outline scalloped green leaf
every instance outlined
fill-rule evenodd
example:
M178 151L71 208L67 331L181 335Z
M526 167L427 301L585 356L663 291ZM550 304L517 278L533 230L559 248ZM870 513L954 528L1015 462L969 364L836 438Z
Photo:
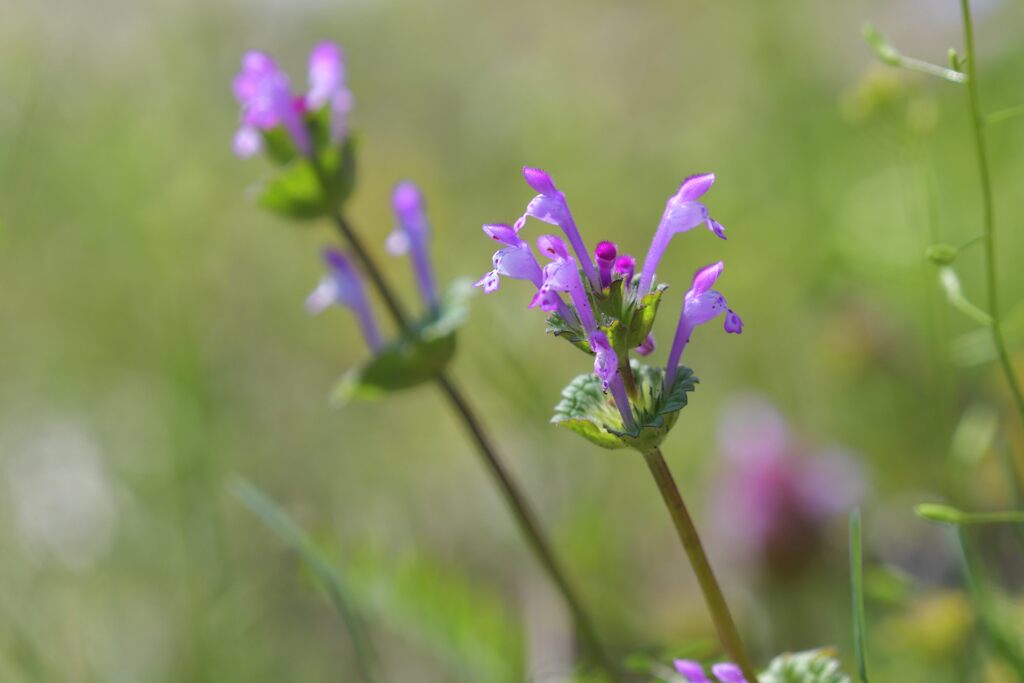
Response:
M562 400L556 405L552 423L571 430L599 446L610 449L617 449L627 447L622 439L607 430L603 423L608 419L618 416L610 413L609 400L603 391L601 381L594 373L587 373L576 377L562 392Z
M632 366L639 395L632 405L638 426L631 430L625 429L620 416L610 397L603 392L601 381L592 372L578 376L562 391L562 399L556 407L552 422L576 432L593 443L608 449L631 448L646 453L660 445L674 426L681 410L687 404L687 394L695 389L697 380L689 368L680 365L671 392L663 396L663 370L640 364L633 361Z
M456 330L466 320L468 299L475 291L468 280L460 279L452 284L435 310L404 334L389 344L366 362L349 370L339 379L331 393L332 401L339 404L354 400L375 400L391 392L410 388L435 379L444 371L454 354L456 346Z
M785 653L774 658L764 672L757 677L761 683L851 683L850 677L843 672L833 651L824 649L793 653Z

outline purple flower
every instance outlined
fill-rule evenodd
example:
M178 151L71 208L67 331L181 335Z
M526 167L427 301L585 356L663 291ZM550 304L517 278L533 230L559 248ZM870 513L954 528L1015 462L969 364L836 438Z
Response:
M613 399L627 429L633 429L635 424L624 381L618 370L618 357L604 332L597 330L590 334L588 341L595 354L594 370L596 375L601 379L605 391L611 390Z
M635 266L635 260L633 256L626 254L619 257L616 261L613 270L614 274L621 276L624 280L627 287L631 284L634 276Z
M387 250L394 255L410 254L420 290L428 308L435 308L437 299L433 276L427 252L427 242L429 235L429 225L426 217L425 200L417 185L410 181L404 181L395 186L392 197L392 206L397 219L397 226L387 239Z
M543 268L543 283L529 307L538 307L548 312L558 310L557 301L562 301L558 296L559 291L568 293L588 339L597 329L596 321L585 290L574 258L570 256L563 241L555 235L541 235L537 241L538 250L553 261Z
M703 666L698 662L691 660L678 659L673 662L676 671L680 674L690 683L711 683L709 678L706 675Z
M720 238L726 239L723 226L711 218L706 207L697 200L714 184L715 176L712 172L688 177L684 180L676 194L669 198L664 212L646 257L639 285L639 292L643 294L649 291L653 283L656 268L673 236L682 232L686 232L703 223Z
M656 348L656 342L653 333L649 333L642 344L634 348L634 352L643 357L650 355Z
M334 249L326 249L323 254L328 270L306 301L307 311L311 314L318 314L333 304L348 308L356 314L363 335L369 348L376 353L381 348L381 340L366 295L361 278L348 259L342 252Z
M528 243L519 238L517 231L505 224L491 224L483 226L483 231L492 239L507 246L494 253L492 260L494 269L485 274L475 285L482 288L486 294L497 290L499 286L499 276L505 276L514 279L529 280L539 289L543 283L542 271Z
M717 484L715 515L741 564L761 566L777 574L788 575L812 563L823 542L828 524L847 513L863 494L865 485L862 471L853 455L837 447L816 451L807 447L792 431L781 414L768 402L759 397L748 396L732 400L723 411L718 430L719 447L724 457L724 469Z
M723 683L747 683L739 666L731 663L719 663L712 666L712 672L716 678Z
M715 680L725 683L747 683L740 669L737 665L725 662L716 664L711 667L714 679L708 677L705 672L704 667L698 662L691 660L676 659L673 663L676 670L690 683L711 683Z
M597 244L594 251L595 261L597 265L600 281L602 289L609 287L612 280L612 272L616 261L617 253L617 245L611 242L603 241Z
M598 291L601 287L601 282L570 211L564 194L558 190L550 176L543 170L524 166L523 177L531 188L540 193L530 201L524 214L517 220L515 227L517 231L524 225L528 216L562 229L572 246L578 260L593 288Z
M740 333L742 329L742 320L728 306L724 296L711 288L721 273L724 266L721 261L696 271L691 288L685 295L683 306L672 347L669 356L665 374L665 390L669 391L672 387L680 358L693 330L698 326L726 313L725 330L731 333Z
M242 124L235 136L233 146L236 153L243 158L255 154L262 146L260 131L267 131L282 126L287 130L298 150L305 155L311 154L312 148L303 117L305 106L304 100L292 96L288 77L268 54L251 50L242 57L242 69L233 82L234 93L241 107Z
M330 109L330 139L334 142L341 142L347 135L348 118L353 106L353 96L346 83L346 73L343 54L339 46L330 42L323 42L314 47L309 57L309 79L310 87L305 98L306 107L311 111L317 111L328 105Z

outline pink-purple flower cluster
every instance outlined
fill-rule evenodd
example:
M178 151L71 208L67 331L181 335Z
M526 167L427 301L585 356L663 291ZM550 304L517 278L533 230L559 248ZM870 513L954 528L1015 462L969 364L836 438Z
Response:
M633 306L654 289L656 269L673 236L690 230L702 224L719 237L725 239L724 229L698 200L712 185L715 178L712 173L688 177L667 203L639 276L635 276L635 259L627 254L620 254L615 243L608 241L599 242L591 257L573 217L565 197L548 174L540 169L525 167L522 174L528 185L538 193L528 204L524 213L513 225L484 225L484 233L505 245L493 255L493 268L475 284L489 294L498 289L501 277L531 281L537 291L529 305L557 315L563 323L579 327L579 337L595 355L595 371L606 390L610 390L625 426L631 430L635 423L621 371L628 363L629 350L643 356L655 351L654 335L634 341L635 347L615 349L608 339L608 311L595 311L614 283L620 280L625 307ZM711 288L722 271L722 262L697 270L691 289L684 296L682 310L665 372L665 389L671 389L682 352L696 327L724 314L726 332L742 332L742 320L727 304L724 296ZM540 235L536 241L537 250L550 261L541 268L529 243L519 236L529 217L560 228L569 245L556 235Z
M233 147L236 154L244 158L256 155L264 146L264 133L283 127L300 155L309 156L315 151L307 118L322 111L325 107L329 109L329 140L335 143L341 142L347 136L347 123L353 102L352 95L347 86L344 61L341 50L335 43L325 42L314 47L309 58L309 88L305 94L294 93L287 75L268 54L257 51L247 52L242 59L242 69L233 82L233 90L241 108L241 125L234 138Z
M739 666L725 662L711 665L712 678L707 675L703 666L699 662L692 660L678 659L673 662L676 671L689 683L713 683L717 680L721 683L747 683Z

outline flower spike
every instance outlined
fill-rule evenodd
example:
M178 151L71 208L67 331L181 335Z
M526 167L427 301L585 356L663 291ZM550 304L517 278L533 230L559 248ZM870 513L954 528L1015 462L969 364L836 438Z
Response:
M321 279L317 286L306 300L306 308L309 313L315 315L320 313L331 305L336 305L348 308L354 312L359 322L360 328L369 348L375 353L381 348L381 340L366 294L361 278L346 256L340 251L333 249L326 249L323 255L328 271Z
M283 126L288 132L300 153L307 156L312 153L312 147L303 117L304 102L293 97L287 76L270 56L262 52L250 51L243 56L242 69L233 82L234 93L241 107L242 124L235 136L233 145L235 153L244 158L257 153L262 146L260 132Z
M725 330L730 333L741 333L743 324L738 314L728 308L725 297L720 293L711 289L724 268L724 263L720 261L696 271L691 288L684 296L684 302L665 373L665 384L666 390L670 389L674 380L680 357L694 329L698 326L726 313Z
M387 239L387 249L394 255L410 254L421 293L428 308L433 309L437 304L437 298L433 275L427 251L427 242L429 235L429 224L426 217L425 200L417 185L411 181L402 181L395 187L392 197L392 206L397 219L397 226Z
M653 283L656 268L673 236L691 230L704 222L708 229L722 239L726 239L723 226L711 218L706 207L697 200L711 187L715 180L713 172L688 177L681 185L677 193L668 199L666 207L646 257L639 285L639 292L644 293L649 291Z
M525 213L516 222L517 232L524 224L528 216L562 229L573 248L586 276L594 289L600 289L600 279L572 216L564 194L558 190L550 176L544 171L537 168L523 167L523 176L529 186L540 194L533 198L528 205Z

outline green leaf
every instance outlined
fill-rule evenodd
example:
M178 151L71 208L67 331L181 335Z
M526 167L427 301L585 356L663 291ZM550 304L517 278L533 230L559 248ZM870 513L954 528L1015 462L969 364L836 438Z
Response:
M967 513L947 505L932 503L924 503L915 506L914 511L920 517L929 521L953 525L984 524L1006 523L1015 524L1024 524L1024 511L1007 511L976 513Z
M274 163L278 165L285 165L293 161L296 157L298 153L291 136L282 125L270 130L262 131L263 147L268 158Z
M642 297L636 306L629 321L626 347L631 349L643 344L651 330L655 320L662 295L668 286L663 284L658 286L655 290Z
M687 404L687 394L695 389L697 381L690 369L680 366L671 391L663 394L663 370L640 364L634 361L632 367L637 387L637 399L631 402L637 423L634 429L627 431L611 397L603 392L601 380L591 373L578 376L562 391L562 399L556 407L552 422L575 432L597 445L611 449L629 448L646 453L660 445L676 423L680 411Z
M257 199L260 205L276 213L298 220L309 220L321 217L336 209L340 210L354 189L356 175L355 142L350 137L339 147L327 147L320 152L315 164L306 158L296 158L282 169L278 175L263 186Z
M454 354L456 346L456 330L464 322L467 312L467 301L474 291L468 280L457 280L449 289L436 309L365 363L347 371L332 390L332 400L341 404L351 400L371 400L379 398L390 392L410 388L435 379L444 371Z
M785 653L774 658L764 672L758 676L759 683L850 683L850 678L842 671L833 651L823 649L794 653Z
M851 512L849 521L850 533L850 556L851 588L853 604L853 620L854 642L858 673L861 683L868 683L866 662L865 625L861 524L860 510L857 508Z
M353 608L345 582L326 556L276 503L248 481L241 478L235 478L230 484L231 491L245 506L292 548L320 581L349 633L359 668L364 680L369 683L378 679L376 672L378 667L361 618Z

